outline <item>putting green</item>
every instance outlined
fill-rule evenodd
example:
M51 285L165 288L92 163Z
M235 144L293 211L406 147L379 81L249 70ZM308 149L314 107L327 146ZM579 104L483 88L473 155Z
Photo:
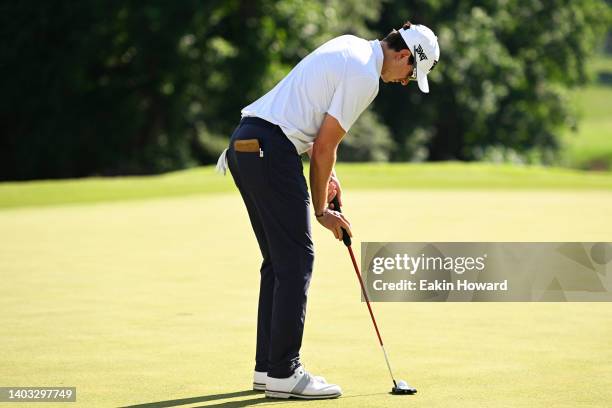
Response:
M0 386L77 386L78 407L135 405L195 407L200 406L231 407L258 405L374 407L443 407L460 406L519 407L601 407L612 401L612 303L377 303L373 305L396 376L419 388L416 396L390 396L388 374L345 248L317 224L314 228L316 255L302 355L306 368L344 387L341 399L316 402L275 402L249 391L253 365L259 253L238 193L65 206L8 209L0 212L0 323ZM344 197L346 214L354 225L355 241L609 241L612 228L612 191L348 191ZM67 404L43 404L64 408Z

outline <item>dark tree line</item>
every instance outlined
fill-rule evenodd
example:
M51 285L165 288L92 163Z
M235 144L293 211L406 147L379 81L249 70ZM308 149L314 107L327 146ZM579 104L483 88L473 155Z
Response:
M476 160L493 148L511 149L523 155L538 152L544 159L554 152L560 129L572 125L571 103L564 96L567 89L587 81L585 67L611 20L609 6L601 0L535 2L514 0L498 1L283 0L179 1L88 1L4 2L0 3L0 72L2 80L0 103L0 180L155 173L213 162L239 120L241 108L268 90L306 54L331 37L345 33L379 39L406 19L431 26L438 34L442 50L441 61L430 79L432 94L422 95L415 87L383 86L372 110L367 111L345 139L339 156L345 160Z

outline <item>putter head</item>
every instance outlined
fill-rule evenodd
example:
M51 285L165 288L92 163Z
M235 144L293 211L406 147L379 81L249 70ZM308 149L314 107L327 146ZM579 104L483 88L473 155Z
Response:
M404 381L400 379L391 390L391 394L396 395L412 395L416 393L417 391L415 388L409 385Z

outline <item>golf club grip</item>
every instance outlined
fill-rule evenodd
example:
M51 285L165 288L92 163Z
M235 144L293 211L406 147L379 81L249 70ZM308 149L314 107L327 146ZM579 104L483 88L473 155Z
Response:
M347 232L343 227L342 230L342 239L345 245L345 246L350 247L352 243L351 238ZM331 202L334 206L333 210L340 212L341 212L341 208L337 197L336 195Z

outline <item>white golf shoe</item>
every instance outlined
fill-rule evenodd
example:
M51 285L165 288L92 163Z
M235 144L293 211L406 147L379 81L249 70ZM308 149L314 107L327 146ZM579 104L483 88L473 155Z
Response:
M254 371L253 386L253 390L258 391L265 391L266 389L266 384L267 372L262 372Z
M266 381L265 396L272 398L288 398L292 397L304 399L317 399L336 398L340 396L342 392L340 386L333 384L328 384L323 377L313 376L305 370L303 366L299 366L294 372L292 376L280 379L267 376Z
M256 391L265 391L266 389L266 384L267 372L262 372L254 371L253 384L253 390ZM314 376L315 379L320 382L325 383L327 382L325 378L321 376Z

